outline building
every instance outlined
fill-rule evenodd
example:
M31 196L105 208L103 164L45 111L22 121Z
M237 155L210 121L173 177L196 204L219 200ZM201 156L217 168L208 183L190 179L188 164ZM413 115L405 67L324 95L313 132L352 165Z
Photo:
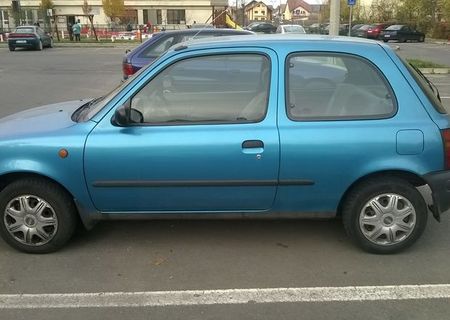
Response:
M162 25L168 28L182 28L195 22L200 23L211 22L211 18L214 10L218 9L222 10L228 6L228 0L124 0L125 10L123 17L122 24L125 20L131 23L142 25L149 21L154 25ZM80 18L82 24L88 24L89 22L83 11L83 6L84 0L53 0L54 7L53 14L60 29L64 29L69 24ZM45 17L48 13L39 9L42 0L20 0L20 6L21 18L20 24L32 24L36 22L43 23ZM0 31L14 28L17 23L12 16L12 0L0 0ZM111 20L104 13L101 0L88 0L94 24L98 26L111 26Z
M271 6L267 5L262 1L256 1L254 0L247 4L244 8L245 14L247 21L272 21L273 9Z

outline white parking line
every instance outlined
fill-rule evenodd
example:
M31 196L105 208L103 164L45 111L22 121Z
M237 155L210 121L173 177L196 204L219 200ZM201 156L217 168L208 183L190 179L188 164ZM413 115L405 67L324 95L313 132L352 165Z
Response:
M0 295L0 309L29 309L74 308L145 307L212 305L259 303L309 302L383 301L394 300L450 299L450 284L424 285L372 286L334 287L275 288L257 289L194 290L177 291L129 292L70 293L62 294L6 294Z

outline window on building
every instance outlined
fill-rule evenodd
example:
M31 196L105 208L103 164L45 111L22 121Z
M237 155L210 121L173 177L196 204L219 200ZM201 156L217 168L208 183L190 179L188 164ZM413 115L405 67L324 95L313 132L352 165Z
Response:
M149 13L148 9L143 9L143 23L146 24L149 20Z
M163 24L162 19L162 11L161 9L157 9L156 12L156 16L157 20L156 23L160 25Z
M373 119L388 118L396 112L396 100L391 88L377 67L365 60L356 56L325 53L326 54L301 54L291 55L287 60L288 69L286 107L289 118L293 120L318 120Z
M185 17L185 10L183 9L168 9L167 12L167 23L170 24L184 24L186 20Z
M265 15L265 11L261 11L261 14L264 15Z
M258 14L258 11L254 11L255 14Z

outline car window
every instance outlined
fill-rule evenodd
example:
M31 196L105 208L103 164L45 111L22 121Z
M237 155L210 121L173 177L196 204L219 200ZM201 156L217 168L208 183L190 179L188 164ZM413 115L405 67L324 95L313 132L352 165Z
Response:
M154 124L219 123L227 123L258 122L264 118L267 108L267 102L269 91L270 68L269 59L265 55L251 54L233 54L196 57L178 61L162 71L142 88L131 100L131 107L143 114L143 122L147 124Z
M386 80L374 65L364 59L350 55L328 54L298 54L289 56L287 63L287 112L290 119L295 120L312 120L316 119L329 120L352 119L369 119L390 117L396 110L396 104L394 95Z
M34 28L27 28L24 27L20 28L15 29L15 31L13 32L18 33L33 33L35 32Z
M149 45L146 49L142 51L139 57L144 58L156 58L160 56L165 52L173 45L179 42L175 39L178 38L174 35L171 36L163 37L155 42L155 43Z

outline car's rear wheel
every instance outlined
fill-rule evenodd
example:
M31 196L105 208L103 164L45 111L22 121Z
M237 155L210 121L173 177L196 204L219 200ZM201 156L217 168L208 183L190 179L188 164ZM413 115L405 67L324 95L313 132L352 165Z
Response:
M76 211L73 201L65 191L55 184L41 179L29 178L16 181L5 187L0 194L0 234L7 243L16 249L30 253L46 253L55 251L62 247L72 236L77 224Z
M9 46L9 51L15 51L16 48L13 46Z
M420 42L424 42L425 38L424 36L420 36L418 41Z
M395 253L412 245L424 231L427 221L427 206L422 196L414 186L402 179L385 177L366 181L357 186L350 192L343 205L342 210L344 226L347 233L354 242L363 249L369 252L383 254Z

